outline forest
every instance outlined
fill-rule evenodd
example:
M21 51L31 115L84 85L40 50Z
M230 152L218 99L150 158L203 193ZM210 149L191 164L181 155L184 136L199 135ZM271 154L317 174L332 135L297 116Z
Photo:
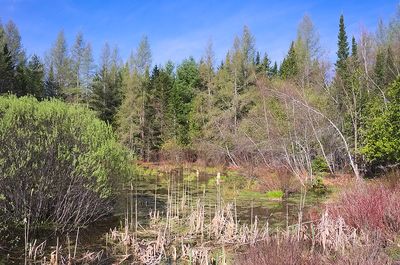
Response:
M177 64L169 60L162 65L152 64L151 41L144 35L128 58L122 58L118 48L105 43L99 59L94 59L91 44L82 31L72 40L67 40L62 29L44 56L28 55L16 24L10 20L0 27L0 264L143 264L297 264L396 264L400 257L400 6L387 23L380 20L374 32L364 28L356 37L346 33L346 13L338 17L337 35L330 38L337 43L335 62L329 60L318 31L309 15L305 15L297 26L297 36L288 46L283 62L272 61L267 51L259 51L250 28L244 25L221 62L216 60L212 39L208 41L200 61L190 57ZM261 210L269 212L276 203L278 217L261 221ZM90 227L107 222L104 234L93 236ZM88 239L78 238L86 230Z

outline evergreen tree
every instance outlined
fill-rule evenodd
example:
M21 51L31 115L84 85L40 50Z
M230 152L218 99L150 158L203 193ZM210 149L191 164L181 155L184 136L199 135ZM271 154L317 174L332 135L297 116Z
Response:
M257 73L261 73L268 76L270 75L271 66L270 65L270 61L266 53L264 55L262 61L261 60L259 52L257 52L255 66L256 64L256 71Z
M264 72L265 73L266 73L268 77L271 77L271 62L269 58L268 57L267 53L264 53L264 56L262 62L262 68Z
M344 18L341 14L339 24L338 43L337 60L335 64L336 68L336 72L334 85L336 90L336 95L339 111L342 113L346 112L346 104L351 102L349 96L351 93L352 86L351 81L350 70L348 66L349 46L345 29Z
M352 38L352 44L351 55L353 58L357 58L358 56L358 52L357 43L354 36Z
M270 73L270 77L274 77L278 75L278 66L276 61L275 60L273 67L271 69Z
M294 45L294 42L292 42L289 50L287 55L284 59L279 70L281 78L285 79L289 79L294 77L297 75L298 71L298 66L296 53Z
M386 60L384 51L381 49L380 48L377 52L376 57L374 69L374 78L375 82L381 89L383 88L387 85L386 74Z
M261 63L260 53L261 52L257 51L254 63L256 66L259 66Z
M44 97L47 98L57 97L60 96L60 93L58 85L55 79L54 74L53 65L51 64L49 68L49 70L45 79L44 86Z
M336 67L337 74L342 77L344 77L347 71L347 59L349 55L349 46L345 29L344 18L341 14L339 24L338 43L337 60L335 65Z
M114 60L110 58L110 50L108 45L106 44L103 50L102 59L102 63L99 72L95 76L92 85L92 93L90 101L90 107L98 113L99 118L111 124L115 125L115 116L119 107L121 103L122 75L116 61L115 62L117 56L114 56Z
M396 56L393 54L393 50L391 46L390 45L387 47L386 58L386 65L385 63L386 69L387 67L385 78L386 76L386 84L392 83L394 81L398 78L399 74L398 67L398 63L395 62L395 60Z
M146 96L145 121L146 121L145 128L145 135L146 157L150 160L156 159L157 154L160 150L163 143L169 139L170 135L171 125L170 126L171 117L168 104L170 99L173 82L167 70L159 67L155 66L152 71L148 84Z
M29 92L29 93L39 99L41 99L45 96L44 87L44 67L40 59L37 55L33 55L29 61L27 66L28 72L28 80L29 88L28 86Z
M174 130L176 133L176 138L178 142L183 145L189 145L191 140L189 136L190 123L189 122L189 116L192 106L192 101L195 95L196 91L200 85L200 80L198 68L196 63L192 57L188 59L183 61L183 63L178 67L177 72L176 80L172 91L171 100L171 105L175 121L176 121Z
M11 54L8 49L7 44L4 44L0 51L0 93L9 93L7 92L13 93L14 91L14 67ZM2 37L0 34L0 39L1 41Z

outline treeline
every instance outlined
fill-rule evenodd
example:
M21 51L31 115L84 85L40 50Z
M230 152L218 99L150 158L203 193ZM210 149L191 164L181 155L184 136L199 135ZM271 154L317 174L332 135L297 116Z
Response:
M353 172L357 177L398 166L400 162L400 52L400 12L386 24L380 21L376 32L361 31L359 36L348 36L343 15L339 20L337 59L334 65L330 63L319 41L319 34L309 16L304 16L298 27L296 39L289 45L287 54L280 64L271 61L267 54L257 51L254 37L248 27L244 27L242 33L234 39L232 46L221 63L216 62L211 41L199 62L190 57L178 65L168 62L164 65L153 65L149 41L144 37L128 59L124 62L120 57L117 48L110 48L107 43L103 49L99 65L95 66L90 45L79 32L74 43L69 49L62 30L43 61L37 56L26 57L17 28L12 22L0 27L0 92L21 95L31 94L40 99L55 97L87 106L96 111L101 119L113 125L122 143L141 159L147 161L157 161L162 159L199 161L208 164L226 164L249 167L287 167L296 175L312 176L317 166L331 172Z

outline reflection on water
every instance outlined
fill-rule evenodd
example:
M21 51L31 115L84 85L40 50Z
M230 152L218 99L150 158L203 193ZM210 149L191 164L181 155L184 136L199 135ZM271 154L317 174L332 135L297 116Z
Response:
M198 198L203 200L206 207L205 215L210 218L214 213L215 208L218 203L218 188L215 181L210 181L215 175L203 173L198 174L198 177L188 179L186 174L180 174L164 175L148 178L146 176L138 177L132 183L132 187L128 187L124 188L117 203L115 215L123 218L132 201L137 200L138 218L139 225L147 225L149 213L155 209L165 214L168 193L175 194L179 197L185 194L190 205L194 207ZM277 227L284 228L286 224L290 224L297 223L299 210L300 194L292 194L287 198L282 200L278 199L273 200L262 194L254 192L255 196L244 195L238 190L232 189L228 178L225 183L220 183L220 192L223 204L231 203L236 206L238 219L241 224L246 223L251 224L256 216L261 223L269 222L270 227ZM309 192L306 197L304 210L306 211L312 206L317 205L325 199Z
M105 248L105 234L115 227L123 228L126 215L134 215L137 211L137 219L139 226L144 227L150 222L149 213L155 209L159 211L162 217L166 216L168 198L175 200L177 206L181 197L185 197L185 204L192 213L195 208L197 200L201 199L205 206L205 218L211 220L214 216L217 205L230 203L235 206L235 215L240 224L252 224L257 219L260 225L268 223L270 228L284 228L288 225L297 223L299 210L300 194L292 194L284 200L271 200L264 194L253 192L242 193L241 190L235 188L236 183L230 183L235 181L227 177L217 185L214 174L210 174L190 171L183 173L183 170L177 170L171 174L161 174L157 177L151 176L138 176L132 181L131 185L123 187L115 202L116 208L114 215L90 225L89 227L80 229L78 242L81 250L88 251L98 251ZM49 230L41 230L34 233L33 237L40 241L47 240L47 246L55 246L58 236L61 242L66 242L67 235L61 235ZM304 210L316 205L324 199L309 193L306 197ZM74 242L78 232L68 234L69 239ZM14 265L19 263L20 259L15 259Z

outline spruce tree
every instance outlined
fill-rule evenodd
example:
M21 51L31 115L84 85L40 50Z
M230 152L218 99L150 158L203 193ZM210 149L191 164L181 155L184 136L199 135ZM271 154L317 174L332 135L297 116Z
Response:
M262 67L265 74L266 72L267 76L270 76L271 74L271 62L269 58L268 57L267 53L266 52L263 57L262 63Z
M385 54L382 49L379 49L376 55L376 57L374 69L374 80L377 85L382 89L383 88L387 85L386 78L386 61Z
M58 85L55 79L53 65L51 64L49 68L49 70L45 79L44 86L44 97L47 98L57 97L60 96L59 86Z
M348 98L351 93L352 86L351 81L351 74L348 67L349 47L347 36L345 29L344 18L342 14L340 17L339 24L338 43L337 60L335 64L336 68L336 72L335 81L334 85L336 90L336 95L339 111L343 113L345 112L346 104L350 104L350 99Z
M255 65L258 65L256 66L260 65L261 61L261 60L259 51L257 51L255 59L255 63L254 61Z
M257 52L256 59L256 69L257 73L261 73L264 75L269 76L270 74L271 67L270 64L271 63L266 53L264 55L262 60L261 60L259 52Z
M289 79L295 77L298 72L298 65L296 53L294 45L294 42L292 42L289 50L287 55L284 59L281 65L280 70L280 76L284 79Z
M271 68L269 76L272 77L274 77L278 75L278 65L276 61L275 60L273 67Z
M347 70L347 65L346 61L349 56L349 46L345 29L344 18L341 14L339 24L338 43L337 60L335 66L336 66L336 70L339 75L343 77L346 74Z
M351 56L354 58L358 57L357 43L354 36L352 38L352 43Z

